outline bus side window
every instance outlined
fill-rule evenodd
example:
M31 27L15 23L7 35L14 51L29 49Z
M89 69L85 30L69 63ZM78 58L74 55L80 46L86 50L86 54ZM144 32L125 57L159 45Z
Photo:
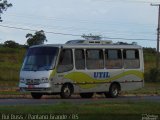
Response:
M60 56L58 65L57 72L62 73L60 72L65 72L69 71L73 69L73 59L72 50L70 49L63 49L60 54Z
M104 63L103 50L93 49L89 49L91 50L87 50L86 53L86 61L87 69L103 69L104 67Z
M75 52L75 65L76 69L85 69L85 59L84 50L80 49L76 49Z
M107 49L109 50L105 50L105 56L106 60L105 63L105 67L108 69L118 69L122 68L122 54L120 49Z
M123 50L123 53L124 57L123 55L124 59L124 68L129 69L133 69L141 67L140 66L139 55L139 51L137 50Z

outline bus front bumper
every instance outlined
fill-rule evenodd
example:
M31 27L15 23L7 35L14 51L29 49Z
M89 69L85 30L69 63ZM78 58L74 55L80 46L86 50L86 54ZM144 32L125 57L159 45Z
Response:
M20 82L19 87L20 92L33 92L48 93L55 93L60 92L58 88L54 85L52 86L48 83L41 84L37 85L28 85L21 83Z

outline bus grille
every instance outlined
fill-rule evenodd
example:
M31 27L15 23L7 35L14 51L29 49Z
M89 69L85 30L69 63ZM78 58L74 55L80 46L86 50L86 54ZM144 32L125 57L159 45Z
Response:
M36 85L40 84L40 79L26 79L26 84L29 85Z

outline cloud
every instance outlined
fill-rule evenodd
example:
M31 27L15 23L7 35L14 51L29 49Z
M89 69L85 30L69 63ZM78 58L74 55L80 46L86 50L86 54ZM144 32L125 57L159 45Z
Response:
M103 36L119 37L123 37L132 38L134 33L134 37L146 37L146 33L148 33L148 37L154 38L153 32L156 32L157 19L157 15L158 9L150 6L150 2L159 2L159 0L9 0L13 5L12 9L3 14L3 18L5 22L2 24L9 24L18 27L18 26L26 28L35 29L43 29L47 31L61 32L75 34L91 33L100 34ZM22 43L26 40L25 37L26 33L28 33L31 31L26 31L16 30L5 28L0 28L1 32L0 35L2 39L12 39ZM72 39L76 39L76 37L68 36L64 36L51 34L47 34L48 43L57 43L61 42L63 43L68 40ZM137 34L142 32L141 36Z

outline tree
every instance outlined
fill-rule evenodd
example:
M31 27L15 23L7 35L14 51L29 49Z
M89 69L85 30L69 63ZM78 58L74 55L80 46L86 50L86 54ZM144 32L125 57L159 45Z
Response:
M26 35L28 47L29 46L35 45L44 44L45 40L47 43L47 40L45 34L43 30L39 30L41 31L36 31L34 34L34 35L30 33L29 33Z
M15 48L19 47L19 44L12 40L7 40L9 41L5 41L4 44L5 47Z
M144 53L149 54L156 54L156 48L150 48L144 47L143 49Z
M90 33L91 34L85 35L87 34L83 34L81 37L86 39L87 40L91 40L89 39L94 40L101 40L102 39L101 35L94 35Z
M12 5L12 4L7 2L7 0L0 0L0 22L2 22L1 15L3 12L4 11L8 10L6 9L13 6Z

